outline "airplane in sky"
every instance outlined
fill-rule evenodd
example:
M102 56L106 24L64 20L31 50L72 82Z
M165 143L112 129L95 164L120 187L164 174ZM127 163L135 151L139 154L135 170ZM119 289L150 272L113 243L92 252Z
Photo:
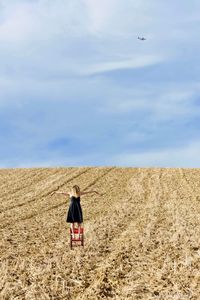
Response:
M138 39L143 41L147 39L143 37L138 37Z

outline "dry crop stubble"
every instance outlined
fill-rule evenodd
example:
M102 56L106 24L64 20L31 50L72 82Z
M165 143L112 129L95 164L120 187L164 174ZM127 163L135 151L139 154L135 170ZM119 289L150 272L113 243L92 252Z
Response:
M48 183L48 185L56 183L56 181L60 181L61 178L64 177L63 175L67 176L68 172L71 176L72 171L70 169L66 171L65 169L60 169L52 171L53 170L40 172L29 172L32 173L28 176L23 176L22 179L18 179L16 187L13 183L11 188L7 189L7 192L2 194L1 197L1 202L2 204L0 213L1 212L2 212L16 207L25 205L30 202L35 201L34 196L38 196L38 190L40 193L40 190L45 190L45 187Z
M61 174L57 174L56 179L54 176L56 174L53 174L53 181L52 180L52 175L46 176L46 180L43 179L35 184L30 185L31 189L25 194L23 190L21 194L22 195L18 194L18 198L16 197L11 201L15 201L16 204L9 210L5 210L1 213L0 218L0 222L2 217L4 220L3 224L1 223L0 227L2 228L7 226L13 223L14 224L19 221L32 218L38 214L43 213L43 211L46 211L45 206L48 210L53 208L49 204L49 196L51 192L58 189L58 184L60 188L61 187L65 186L66 183L71 182L75 178L76 178L87 171L87 169L82 170L75 170L75 174L71 171ZM16 201L20 198L18 206L16 202ZM9 199L11 198L12 194L13 193L9 194ZM17 208L21 205L20 209ZM12 219L9 217L13 216Z
M39 196L35 199L34 197L34 206L35 210L33 210L33 206L29 203L22 212L20 207L19 211L16 210L14 211L19 213L15 216L16 220L14 223L12 218L6 218L9 222L9 224L2 222L2 227L5 227L3 231L6 236L10 233L18 239L19 246L26 242L22 234L24 229L30 233L30 242L36 241L38 236L42 232L46 239L47 240L52 238L57 232L57 227L61 219L62 225L64 229L65 221L66 208L67 204L67 198L59 195L54 197L50 197L50 193L56 189L52 186L48 186L48 197L47 195L47 191L42 190L42 192L45 196L41 196L41 192L39 192ZM68 186L73 184L81 180L81 175L86 182L92 177L93 178L101 176L105 173L105 170L99 170L84 168L86 169L79 170L68 179L63 175L65 182L63 185L63 180L60 181L61 190L65 190L65 184ZM56 188L59 183L60 182L56 182Z
M2 242L0 248L1 257L0 284L1 299L29 299L83 299L160 299L200 300L200 276L199 272L200 262L200 243L199 239L200 227L199 215L200 211L199 188L200 171L196 169L164 169L101 167L84 167L86 168L19 169L19 177L16 170L1 170L0 175L4 189L3 207L4 211L1 215L1 224ZM67 199L60 196L50 197L50 193L55 190L64 190L73 184L78 184L84 190L98 190L106 194L101 197L95 194L84 195L81 200L84 216L85 238L85 248L77 247L70 251L69 244L69 227L65 221L68 204ZM13 185L9 183L6 190L6 181L13 181Z

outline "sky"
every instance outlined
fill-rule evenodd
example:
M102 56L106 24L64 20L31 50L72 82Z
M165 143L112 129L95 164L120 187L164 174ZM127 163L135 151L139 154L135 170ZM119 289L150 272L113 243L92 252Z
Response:
M200 62L199 58L200 48L200 1L170 0L166 1L156 0L30 0L0 0L0 168L16 168L82 166L156 167L167 167L200 168ZM137 37L146 37L144 42Z

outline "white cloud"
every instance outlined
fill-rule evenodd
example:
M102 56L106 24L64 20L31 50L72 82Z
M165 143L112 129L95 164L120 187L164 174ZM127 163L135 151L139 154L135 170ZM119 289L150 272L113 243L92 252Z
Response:
M195 104L194 100L197 99L200 91L200 87L198 82L187 84L183 87L182 84L171 84L165 82L165 84L158 84L155 89L155 83L151 86L146 85L142 86L133 85L130 89L128 86L125 90L119 86L115 86L115 94L110 93L110 96L104 105L98 105L98 111L105 115L116 116L122 117L128 114L130 116L132 113L132 118L138 114L143 112L145 121L148 117L148 123L154 124L158 124L161 122L165 121L177 120L175 121L183 120L183 122L198 116L200 113L200 108ZM149 113L146 118L145 113Z
M110 19L114 13L117 5L118 5L118 1L114 0L108 0L110 1L104 0L100 0L102 1L96 0L83 0L87 8L87 12L89 20L89 26L88 28L89 32L96 34L99 32L104 31L107 27Z
M4 42L8 41L13 43L18 42L24 41L30 38L30 37L35 31L35 27L37 27L37 23L35 23L34 12L33 7L29 4L20 4L16 5L15 5L8 10L4 10L4 15L5 15L0 25L0 39L3 43Z
M89 75L124 69L141 68L152 65L169 61L179 52L179 48L177 44L180 39L179 35L174 36L174 32L179 29L184 30L179 26L175 26L172 30L171 20L163 19L159 16L159 11L163 9L162 5L156 6L156 1L152 1L151 4L141 1L128 1L124 2L119 0L84 0L80 1L76 0L63 1L65 0L50 1L46 0L32 1L11 1L13 3L3 0L3 17L0 24L0 42L2 43L1 54L2 61L7 60L9 64L23 74L25 68L34 69L39 74L51 71L68 75ZM144 43L137 40L137 36L141 34L147 35L147 39ZM18 66L19 62L23 57L23 65ZM2 73L5 68L1 66ZM167 23L163 28L163 22Z
M185 88L181 91L182 90L177 90L178 86L175 90L163 91L161 95L157 95L156 98L157 98L155 104L153 104L154 109L153 113L153 117L157 122L162 121L166 121L182 119L186 121L186 120L199 115L199 108L194 105L193 103L193 99L197 98L197 93L193 90L190 87L187 91Z
M84 70L82 72L83 75L92 75L96 74L101 73L123 69L134 69L148 66L157 64L165 60L164 59L163 57L162 57L150 55L145 55L141 56L135 56L135 58L128 59L123 61L114 61L104 62L96 64L89 66Z
M190 141L185 147L177 148L164 149L151 151L145 151L141 153L126 153L126 152L115 155L106 161L113 165L123 166L144 167L185 167L183 168L189 167L196 168L200 167L200 155L199 157L200 149L200 141Z
M88 24L86 13L84 12L85 8L82 2L74 0L62 1L64 0L50 1L46 0L32 1L19 1L10 2L3 1L2 8L0 14L1 18L0 29L0 41L9 42L23 48L25 43L31 43L36 40L40 43L47 43L51 40L66 38L72 36L80 36L86 33Z
M104 0L100 1L96 0L84 0L85 5L86 4L90 25L88 28L89 32L98 36L122 36L131 37L137 36L138 33L147 33L147 28L151 25L154 20L154 16L156 12L154 4L155 1L151 1L151 3L144 2L136 0L134 1L127 0L127 1L116 0L112 0L108 1Z

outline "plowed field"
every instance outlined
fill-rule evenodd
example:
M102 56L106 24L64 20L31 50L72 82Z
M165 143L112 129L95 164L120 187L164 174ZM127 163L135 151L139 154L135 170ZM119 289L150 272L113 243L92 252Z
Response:
M65 168L0 169L0 188L1 192L0 221L1 238L0 251L1 256L0 281L0 300L17 300L46 300L51 299L55 300L68 299L72 300L127 299L200 300L200 169L140 168L94 167L71 167ZM50 196L53 191L65 191L74 184L78 184L83 191L97 190L105 195L88 194L81 197L81 203L83 212L85 237L85 247L74 247L71 251L69 241L69 225L65 220L69 204L69 198L58 194Z

